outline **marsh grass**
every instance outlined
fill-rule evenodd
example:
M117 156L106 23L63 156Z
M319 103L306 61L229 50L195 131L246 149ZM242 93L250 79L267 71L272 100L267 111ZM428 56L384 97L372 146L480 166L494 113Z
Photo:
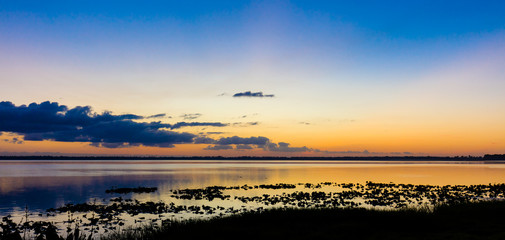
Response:
M303 209L284 208L267 210L260 212L249 212L223 217L218 217L206 220L167 221L161 226L149 226L113 233L103 238L107 240L112 239L273 239L505 239L505 201L486 201L475 203L465 203L446 205L440 205L433 208L407 208L392 210L378 210L359 208Z

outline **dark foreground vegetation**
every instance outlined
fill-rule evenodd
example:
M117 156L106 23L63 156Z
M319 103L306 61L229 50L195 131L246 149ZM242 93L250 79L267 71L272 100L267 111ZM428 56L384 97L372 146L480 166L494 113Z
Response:
M118 239L195 239L199 238L222 239L241 238L274 239L407 239L505 239L505 184L469 185L449 185L443 186L368 182L364 184L327 182L289 184L285 183L235 186L210 186L203 188L170 190L171 198L184 200L189 203L177 204L171 201L145 202L127 196L131 193L141 194L157 192L157 187L115 188L108 189L105 193L121 195L106 200L64 205L60 207L47 209L45 213L37 213L41 218L34 218L26 206L24 216L16 221L10 216L3 217L0 222L0 240L43 239L49 240ZM44 214L48 217L67 216L67 220L61 222L42 221ZM187 214L201 217L191 220L176 220L175 216ZM262 195L233 195L241 192L247 192L255 189ZM224 204L211 206L210 202L217 199Z
M36 233L30 238L53 240L70 240L101 239L105 240L162 239L505 239L505 201L483 201L481 202L447 204L438 206L433 209L423 208L407 208L392 210L373 210L362 208L280 208L261 211L248 212L222 217L216 217L205 220L197 220L175 221L165 220L159 225L151 225L112 232L102 235L88 235L80 233L78 229L69 229L64 237L58 234L55 227L46 222L39 222L32 225ZM17 230L27 227L17 224L4 217L1 225L0 240L14 240L29 239Z
M505 239L505 201L488 201L475 203L463 203L439 206L432 211L424 209L380 210L369 210L361 208L327 209L274 209L261 212L251 212L205 220L193 220L181 222L166 222L160 227L147 226L139 229L133 229L117 234L112 234L101 239Z

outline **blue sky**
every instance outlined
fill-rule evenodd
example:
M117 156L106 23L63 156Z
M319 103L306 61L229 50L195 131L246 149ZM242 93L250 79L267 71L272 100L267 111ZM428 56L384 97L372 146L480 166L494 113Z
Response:
M505 3L498 1L199 1L170 2L161 1L0 1L0 81L4 87L0 91L2 98L17 105L50 101L73 107L90 105L97 114L107 110L117 114L136 114L144 116L165 113L173 118L162 119L163 123L174 124L183 120L176 117L198 113L200 122L229 122L228 130L185 128L193 135L207 131L223 132L222 137L266 136L274 142L289 142L293 146L337 152L341 151L412 152L439 154L477 154L502 151L505 147L505 140L500 136L505 130L499 123L504 117L502 92L505 80L504 75ZM235 99L232 95L248 91L276 95L268 99ZM27 141L15 148L20 151L46 150ZM159 154L189 153L176 147L172 151L160 150ZM127 151L157 153L157 149L132 148ZM240 121L262 123L238 128ZM425 139L441 139L428 144ZM92 147L84 151L103 151ZM11 137L23 137L15 131ZM472 141L468 134L476 136Z

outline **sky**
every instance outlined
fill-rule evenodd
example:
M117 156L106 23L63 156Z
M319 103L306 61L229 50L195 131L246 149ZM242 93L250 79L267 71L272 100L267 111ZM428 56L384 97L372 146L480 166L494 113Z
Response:
M0 154L125 155L198 156L398 156L409 155L458 156L505 153L505 3L501 1L187 1L0 1Z

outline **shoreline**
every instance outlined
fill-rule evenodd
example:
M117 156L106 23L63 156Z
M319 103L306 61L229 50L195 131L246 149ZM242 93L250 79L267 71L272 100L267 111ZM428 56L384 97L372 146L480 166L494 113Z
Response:
M466 156L464 157L459 156L455 157L414 156L381 156L359 157L352 156L342 157L274 157L276 156L260 157L245 156L235 157L211 156L184 156L180 157L164 156L63 156L34 156L0 156L0 161L5 160L88 160L92 161L111 160L172 160L183 161L190 160L213 161L234 161L238 160L245 161L322 161L401 161L410 161L414 162L421 161L437 161L444 162L448 161L469 162L482 162L505 161L505 155Z

